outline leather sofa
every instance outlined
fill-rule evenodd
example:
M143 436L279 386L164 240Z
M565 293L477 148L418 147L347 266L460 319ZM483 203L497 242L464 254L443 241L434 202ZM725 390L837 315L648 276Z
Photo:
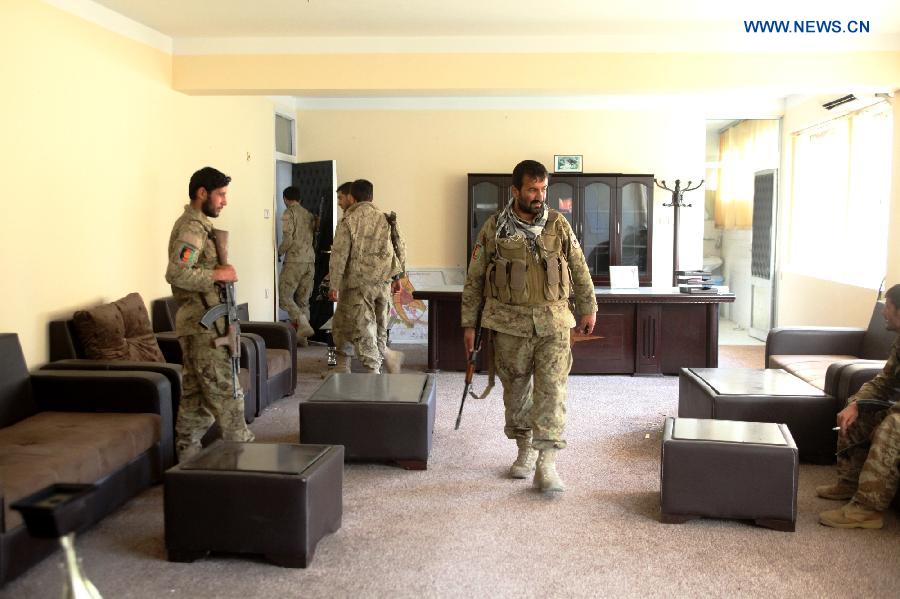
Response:
M269 405L286 396L293 394L297 381L297 344L296 333L293 328L285 323L250 321L247 304L239 304L238 309L242 338L254 344L257 358L256 372L258 395L257 417ZM174 297L169 296L151 301L151 310L153 331L159 335L173 335L177 305Z
M897 335L886 329L883 316L884 302L876 302L867 329L846 327L781 327L770 330L766 340L765 356L767 368L781 368L821 389L833 397L845 399L882 370ZM853 365L853 376L845 379L842 375L843 371ZM843 378L845 387L839 390Z
M50 321L49 329L50 364L44 367L56 370L64 369L87 370L137 370L155 372L163 375L168 379L172 389L173 414L177 414L181 396L181 372L182 352L175 334L154 335L150 326L149 316L139 295L134 293L114 302L95 307L88 311L79 311L72 319ZM124 319L128 327L120 333L123 337L119 341L126 346L133 344L133 340L140 337L153 339L161 354L154 358L151 351L150 359L132 352L103 357L86 347L83 333L85 325L76 323L76 317L85 318L85 314L111 312L110 307L114 307L126 315ZM241 369L238 377L245 395L245 420L249 423L253 421L258 410L258 402L256 345L250 340L242 339ZM205 442L210 440L210 432L205 438Z
M57 482L95 484L99 488L86 499L88 527L152 484L161 482L164 471L173 465L173 417L170 379L158 372L132 371L40 370L29 374L17 335L3 332L0 336L0 504L3 510L0 525L0 585L19 575L55 550L59 544L51 539L39 539L30 536L19 513L10 509L10 504Z

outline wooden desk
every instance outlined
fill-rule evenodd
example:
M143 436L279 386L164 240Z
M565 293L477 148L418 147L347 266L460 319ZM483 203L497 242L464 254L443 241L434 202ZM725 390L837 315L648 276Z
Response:
M734 294L706 295L687 295L669 287L629 289L594 288L598 302L597 325L591 337L577 337L573 350L573 374L624 374L645 375L678 374L682 367L718 367L718 321L719 304L734 301ZM466 357L463 348L460 310L462 285L416 290L413 297L428 301L428 371L449 370L465 370ZM481 355L490 355L490 348L485 348Z

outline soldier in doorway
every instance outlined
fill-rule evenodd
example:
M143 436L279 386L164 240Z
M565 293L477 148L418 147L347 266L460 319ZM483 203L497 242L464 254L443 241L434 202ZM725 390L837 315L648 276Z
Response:
M283 199L286 209L282 217L282 241L278 249L279 257L283 257L283 265L279 280L279 306L288 313L291 323L298 335L298 344L307 346L307 338L313 335L314 331L310 324L310 312L309 301L313 285L315 270L315 257L313 242L317 224L314 216L300 204L300 189L291 185L283 190Z

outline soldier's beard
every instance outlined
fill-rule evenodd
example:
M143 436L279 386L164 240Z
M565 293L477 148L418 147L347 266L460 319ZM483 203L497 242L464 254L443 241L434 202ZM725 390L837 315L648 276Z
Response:
M543 211L543 202L537 201L530 202L520 197L516 202L519 211L525 214L538 215Z
M210 198L206 199L201 206L202 212L207 216L213 218L217 217L220 211L216 211L214 207Z

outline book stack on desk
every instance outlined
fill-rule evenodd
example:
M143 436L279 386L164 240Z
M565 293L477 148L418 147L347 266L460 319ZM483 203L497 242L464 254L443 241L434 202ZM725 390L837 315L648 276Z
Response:
M711 285L711 272L703 270L678 270L676 273L676 282L680 292L687 294L718 295L718 291L717 287Z

